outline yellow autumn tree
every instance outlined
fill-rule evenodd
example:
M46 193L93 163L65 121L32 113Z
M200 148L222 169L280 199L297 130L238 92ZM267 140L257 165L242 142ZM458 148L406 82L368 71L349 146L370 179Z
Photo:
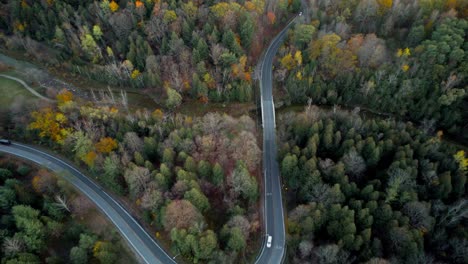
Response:
M63 114L59 112L55 112L50 108L45 108L39 111L36 111L31 114L33 121L29 124L28 129L33 130L39 130L39 135L42 139L47 137L62 145L64 140L70 133L72 129L67 127L67 117Z
M109 7L112 12L116 12L119 8L119 6L115 1L111 1L109 5Z
M116 140L112 138L108 137L104 137L98 142L97 142L95 146L96 150L97 151L101 153L109 153L117 148L118 144Z
M96 241L93 247L93 254L96 255L101 249L103 242L101 241Z
M396 53L397 57L401 57L403 54L403 50L402 49L398 49L397 51L397 55Z
M22 32L24 32L25 26L25 24L18 21L14 23L14 28L19 31Z
M216 82L213 77L212 77L210 73L207 72L203 77L203 80L206 84L208 88L213 89L216 87Z
M463 171L468 171L468 158L466 157L465 156L465 151L463 150L459 150L454 156L454 158L459 165L459 168Z
M247 1L244 3L244 7L249 11L251 11L255 10L256 6L255 5L252 1Z
M411 52L409 48L401 49L401 48L397 50L396 56L399 57L409 57L411 54Z
M141 74L141 72L137 69L136 69L132 71L131 76L132 79L137 79Z
M229 10L230 11L236 12L242 9L242 6L235 2L220 2L210 7L211 12L219 19L223 18Z
M455 8L457 4L457 0L446 0L445 6L448 8Z
M302 55L301 50L300 52L299 50L295 52L294 58L298 66L302 65Z
M262 13L264 9L265 2L262 0L255 0L251 1L247 1L244 3L244 7L249 11L253 11L257 13L258 14Z
M235 64L234 64L231 66L233 75L236 77L242 77L242 75L245 71L246 64L247 60L247 57L244 55L239 58L239 63Z
M332 50L332 51L336 50L336 47L341 40L341 39L337 34L331 33L333 34L328 34L321 37L316 41L313 41L312 44L309 49L310 58L313 60L317 59L321 54L323 50Z
M411 52L409 48L405 48L403 51L403 56L408 57L411 55Z
M296 77L298 80L302 80L302 75L301 71L299 71L296 73Z
M282 66L288 70L289 70L293 69L296 65L296 63L293 57L290 53L288 53L282 58L281 58L280 62Z
M387 11L391 9L393 4L393 0L378 0L379 8L379 13L382 14L386 13Z
M171 10L168 10L164 13L163 20L165 24L169 24L176 20L177 20L177 15L175 11Z
M341 41L341 37L334 33L332 33L320 37L317 41L313 41L309 48L309 55L311 60L318 60L320 66L326 73L327 78L333 78L337 75L346 72L352 72L356 70L357 66L357 56L350 50L345 47L341 47L339 44Z
M80 114L84 117L88 118L89 119L107 121L116 117L118 113L118 109L114 107L104 106L100 107L90 106L81 106L80 109Z
M58 105L62 105L67 103L73 100L73 94L69 91L66 89L62 89L58 94L56 97L58 104Z
M161 109L157 109L152 112L152 117L157 120L159 120L159 121L163 119L164 115L163 111Z

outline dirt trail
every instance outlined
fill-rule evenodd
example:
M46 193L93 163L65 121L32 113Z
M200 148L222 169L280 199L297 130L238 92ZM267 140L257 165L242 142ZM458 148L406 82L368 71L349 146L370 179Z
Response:
M27 83L20 79L15 77L4 74L0 74L0 77L6 78L12 80L13 80L19 83L25 88L29 91L34 95L41 99L52 102L53 100L49 98L45 97L30 87Z
M74 85L68 82L66 82L50 74L47 70L26 61L18 60L7 55L2 53L2 50L0 50L0 62L13 68L12 70L7 72L9 76L14 78L19 77L18 79L23 81L24 83L35 84L47 89L48 88L59 91L65 88L70 91L76 96L88 99L91 98L89 92L84 91L81 89L79 89Z

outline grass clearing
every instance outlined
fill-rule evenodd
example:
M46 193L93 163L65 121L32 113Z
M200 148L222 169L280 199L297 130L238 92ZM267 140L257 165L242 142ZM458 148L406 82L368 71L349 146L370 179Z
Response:
M19 98L24 98L27 102L31 102L37 100L34 95L33 95L26 89L22 85L15 81L0 76L0 110L7 110L13 102Z

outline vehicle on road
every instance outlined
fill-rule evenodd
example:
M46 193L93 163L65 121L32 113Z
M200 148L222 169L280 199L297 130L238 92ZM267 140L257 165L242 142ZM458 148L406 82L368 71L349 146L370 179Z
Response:
M272 240L272 236L269 236L268 234L267 243L267 248L270 248L271 246Z
M260 71L260 90L263 132L263 153L264 175L264 208L263 212L264 216L264 236L262 236L264 243L261 251L254 264L282 264L286 253L286 237L283 206L281 181L279 165L277 160L276 131L275 111L273 99L273 83L272 79L273 73L273 61L283 41L291 27L299 20L295 16L288 24L274 39L264 53L263 60L259 63ZM275 237L275 241L274 250L271 250L273 237Z
M0 139L0 144L5 145L11 145L11 141L7 139Z

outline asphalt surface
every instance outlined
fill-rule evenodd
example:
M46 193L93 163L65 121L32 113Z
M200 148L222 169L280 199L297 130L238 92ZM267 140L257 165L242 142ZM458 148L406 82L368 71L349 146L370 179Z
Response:
M148 234L144 229L119 203L110 196L100 187L93 182L71 165L49 154L29 146L17 143L13 143L11 146L0 145L0 152L11 154L38 164L51 170L58 173L77 188L95 203L102 212L111 220L139 258L140 262L151 264L162 263L167 264L172 263L176 263Z
M274 103L272 93L272 66L273 60L288 30L296 20L294 18L274 39L268 48L261 63L261 76L260 80L263 135L263 152L265 195L264 198L264 221L266 233L262 250L255 263L262 264L269 264L282 263L285 255L285 231L281 182L277 157L275 113ZM272 236L272 242L271 247L267 247L267 240L268 236Z

